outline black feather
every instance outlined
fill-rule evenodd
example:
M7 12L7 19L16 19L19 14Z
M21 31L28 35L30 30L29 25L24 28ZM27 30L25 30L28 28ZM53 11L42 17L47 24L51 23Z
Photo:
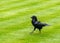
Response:
M34 30L31 32L33 32L37 29L39 29L40 32L41 30L44 26L48 26L48 24L40 22L41 21L38 21L36 16L32 16L31 19L32 17L32 22L31 20L33 27L34 25Z

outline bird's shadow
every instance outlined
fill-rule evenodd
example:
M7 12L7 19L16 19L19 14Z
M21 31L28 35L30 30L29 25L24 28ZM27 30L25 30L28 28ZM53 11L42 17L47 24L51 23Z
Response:
M47 33L33 33L29 35L35 37L40 38L47 38L52 37L52 35Z

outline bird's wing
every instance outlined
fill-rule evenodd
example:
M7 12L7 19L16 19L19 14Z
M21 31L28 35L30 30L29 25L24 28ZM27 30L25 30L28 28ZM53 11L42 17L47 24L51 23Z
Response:
M38 25L39 24L41 23L38 21L37 20L34 24Z

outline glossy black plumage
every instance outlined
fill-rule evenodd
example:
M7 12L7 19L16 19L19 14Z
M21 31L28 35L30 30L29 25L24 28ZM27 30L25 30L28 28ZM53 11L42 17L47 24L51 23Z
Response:
M31 22L34 28L34 30L30 33L33 33L36 29L40 29L39 30L41 33L41 29L45 26L48 26L48 24L40 22L41 21L38 21L36 16L32 16L31 19L32 17L32 21Z

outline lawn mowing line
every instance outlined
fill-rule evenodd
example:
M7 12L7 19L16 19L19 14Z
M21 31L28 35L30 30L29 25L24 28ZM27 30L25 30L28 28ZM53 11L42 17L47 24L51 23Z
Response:
M60 16L60 13L59 12L55 12L55 13L45 16L41 16L40 18L42 19L39 19L45 22L45 19L47 22L49 18L50 21L50 19L55 18ZM57 14L59 15L56 15Z
M12 34L12 36L15 36L16 35L16 37L15 38L19 38L19 37L17 37L17 36L19 36L19 34L22 35L20 34L22 30L23 33L25 34L25 32L23 32L23 31L26 31L27 32L27 31L29 32L28 30L30 29L28 28L28 30L25 30L23 29L19 31L18 29L18 32L16 33L16 31L12 33L9 34ZM15 33L15 35L13 33ZM23 37L20 37L23 38ZM27 29L27 28L26 28ZM19 32L20 32L20 33ZM10 35L9 36L10 36ZM25 36L25 35L24 35ZM6 37L7 37L7 36ZM11 37L10 38L11 38Z
M9 14L9 13L8 12L8 14Z
M29 12L30 14L31 10L32 10L32 14L34 12L41 11L40 8L36 9L31 9L30 10L26 8L27 11L25 12L24 13L25 15L26 13L27 12ZM20 11L16 13L20 14L18 13L23 13L23 12L20 12ZM60 6L56 6L58 7L57 10L60 10L58 9ZM54 10L52 8L54 7L52 7L51 10ZM43 9L41 10L45 10L47 9ZM24 9L22 10L21 11L23 11L24 10L25 11ZM22 16L24 14L20 15Z
M2 40L7 41L10 40L8 41L12 40L11 41L15 40L19 38L23 38L25 34L22 34L23 31L19 31L21 30L17 31L17 33L11 33L4 35L1 36L1 41L4 41ZM15 30L14 32L16 32ZM8 39L9 40L7 40L7 39Z
M4 14L5 14L5 13L4 12Z
M12 19L13 21L10 20L5 22L4 20L3 22L0 22L0 26L4 26L3 24L5 24L5 27L6 25L8 26L9 25L9 26L13 24L14 26L16 24L22 23L26 21L25 19L30 19L28 17L30 17L32 15L24 16L22 18L19 18L19 19L18 18L15 18L15 22L14 19ZM49 17L49 19L51 19L54 18L58 16L56 15L59 12L53 13L53 14L56 14L54 16L52 14L50 15L50 13L47 18L45 18L47 15L44 16L44 15L42 16L40 15L40 18L42 18L40 20L42 19L44 22L45 20L43 20L43 18L47 19L48 22L48 19L47 18ZM50 18L49 16L51 16ZM26 18L24 19L24 18ZM19 19L21 19L19 20ZM25 20L23 21L23 20ZM59 16L59 15L58 15ZM28 20L29 21L29 20ZM8 24L9 23L9 24Z
M10 25L9 26L7 25L7 27L4 25L5 27L4 28L7 29L8 27L11 27L12 28L13 27L14 28L18 27L18 28L22 28L20 27L21 25L24 26L24 25L22 25L22 24L24 24L25 22L28 22L26 23L28 25L27 23L30 23L29 19L28 21L26 21L20 24L18 23L16 24L16 26L15 25L11 25L11 26ZM48 22L50 19L47 19ZM20 26L17 25L20 25ZM51 18L52 19L52 18ZM29 21L29 22L28 21ZM11 23L10 24L11 24ZM50 23L51 24L51 23ZM30 25L30 24L29 25ZM13 27L14 26L14 27ZM1 27L0 28L1 28Z
M12 20L4 22L0 22L1 23L0 26L1 26L0 29L2 27L3 28L13 25L20 24L25 22L29 20L25 20L24 18L19 20L18 17L17 19L10 21ZM4 27L4 25L5 25L5 26Z
M4 14L5 15L5 13L8 13L9 16L9 13L8 12L5 12L5 13L1 14L0 15L3 15ZM14 10L13 12L17 10ZM12 13L13 15L14 13ZM12 12L12 11L11 12ZM10 14L11 15L11 14Z
M59 27L60 25L59 20L60 22L59 18L60 19L59 15L58 17L52 19L48 21L50 26L48 29L48 27L47 27L44 29L42 30L45 31L46 29L46 34L47 32L51 33L52 29L53 30L56 30L52 32L54 33L56 31L58 32L59 29L60 31ZM47 30L49 29L49 31ZM51 31L50 32L50 30L51 30Z
M0 31L1 29L0 33L3 33L1 35L14 31L17 31L15 30L25 28L29 26L29 25L28 23L26 27L25 25L27 24L25 23L20 24L11 26L9 26L9 29L7 25L5 29L4 27L0 28ZM23 26L25 27L20 27ZM12 29L12 30L11 31L11 29Z
M10 6L11 8L8 9L2 10L1 11L6 11L7 10L8 11L10 9L11 10L12 9L12 10L16 8L16 9L19 9L21 7L21 8L24 8L24 6L27 7L27 5L30 7L31 5L29 5L29 4L32 4L33 5L34 4L35 5L36 2L33 3L30 3L26 5L25 4L22 6L19 5L19 6L17 6L16 5L13 7ZM48 6L51 7L50 5L54 6L56 4L60 2L54 2L54 4L52 3L47 4L48 2L46 3L46 5L45 5L45 3L43 3L41 2L42 4L40 5L39 2L37 4L39 4L38 6L41 6L41 7ZM49 5L49 4L51 4ZM21 4L22 5L22 4ZM8 6L9 7L9 6ZM15 7L16 6L16 7ZM19 6L20 6L20 7ZM7 7L6 7L7 8ZM47 7L48 8L48 7ZM2 8L1 9L2 9Z
M47 9L43 10L40 12L41 11L34 13L36 14L32 14L32 15L36 15L36 16L40 15L41 16L45 16L47 13L47 15L52 14L50 15L54 14L53 15L58 12L59 14L60 8L59 10L60 5L59 7L54 7ZM58 13L57 16L60 16Z
M24 17L24 16L23 15L23 17ZM2 23L2 22L1 21L1 23Z
M12 12L14 11L11 11L10 13L6 12L4 13L4 16L3 16L3 14L0 15L1 17L0 18L4 17L5 18L4 16L8 16L9 17L10 15L13 15L14 17L15 13L17 13L17 15L16 16L19 15L20 16L20 14L22 14L21 17L24 14L26 15L26 12L28 12L31 13L31 11L32 9L29 10L29 11L27 10L27 8L25 10L23 9L20 10L18 14L18 11L16 10L17 12L14 12L14 14ZM40 11L39 9L37 10L37 9L33 9L33 12L32 13ZM55 9L57 10L60 10L58 9L60 6L57 6ZM52 10L54 9L54 7L53 8L48 8ZM7 13L8 15L5 15L5 13ZM21 10L24 10L24 13ZM19 13L21 13L19 14ZM46 9L45 9L46 10ZM25 10L26 10L26 11ZM37 10L37 11L36 10ZM20 12L21 11L21 12ZM11 14L12 13L12 14ZM28 13L27 14L28 14Z
M23 29L22 30L19 30L12 33L7 34L10 36L12 35L12 36L15 36L15 38L14 37L13 38L15 41L16 39L26 39L24 38L27 34L26 33L27 33L27 31L29 32L29 27L28 30L25 30L25 29L23 30ZM21 35L22 33L24 33L24 35ZM22 36L20 37L20 35ZM8 37L8 36L5 36ZM11 37L10 38L11 39ZM17 38L15 39L15 38ZM24 32L23 31L24 31ZM21 33L21 34L20 34ZM10 34L10 35L9 34ZM22 37L23 36L23 37Z
M4 1L0 1L0 5L3 6L8 5L6 4L11 4L12 3L13 5L13 2L19 2L17 1L22 2L26 1L24 0L6 0Z
M28 6L28 4L32 3L32 1L28 0L30 1L26 1L19 3L15 3L11 5L7 5L7 7L5 4L5 8L3 5L4 9L7 8L12 7L10 8L14 7L19 6L23 5L21 6L25 5L24 6L27 4ZM35 1L33 2L38 2L39 1ZM1 10L3 10L2 7ZM14 6L14 4L15 4L15 5Z
M20 3L21 5L25 5L25 2L27 4L27 2L29 3L31 2L32 3L32 0L24 1L24 2ZM41 2L45 2L45 1L42 1L42 0L38 1L36 0L34 2L38 2L38 3L40 2L41 3ZM17 6L20 6L19 3L16 3L15 6L17 5ZM11 5L14 7L14 4ZM9 7L11 7L10 5ZM6 4L6 3L5 3ZM4 6L4 5L3 5ZM6 6L6 5L5 5ZM2 8L1 9L2 9Z
M41 11L41 12L40 11L35 12L35 14L33 13L33 14L29 14L31 17L32 15L36 15L37 16L37 15L44 16L45 15L53 14L55 12L59 11L59 7L53 7L53 8L46 9ZM9 17L9 16L4 18L0 18L0 21L4 21L4 20L6 21L6 20L9 20L12 19L13 20L12 18L16 19L18 16L23 18L24 16L29 16L27 15L28 13L23 16L20 16L20 15L14 15ZM51 10L52 9L52 10ZM54 10L53 9L54 9ZM55 9L56 9L56 10ZM23 13L23 12L22 12ZM46 13L47 12L47 13ZM51 13L52 12L52 13ZM37 15L36 14L37 14Z
M14 32L8 34L10 36L12 35L12 36L15 36L15 37L13 37L14 40L16 40L16 39L25 39L27 36L26 35L28 34L26 34L28 30L28 32L30 32L28 27L28 29L22 29L22 30L14 31ZM24 33L23 35L22 33ZM8 37L7 35L6 37ZM10 38L11 39L11 37ZM50 30L49 31L50 31ZM53 34L53 33L52 34ZM10 34L10 35L9 34ZM21 37L20 36L21 36ZM26 37L25 36L26 36ZM16 39L15 39L16 38Z
M60 19L59 15L58 17L51 20L50 22L53 23L53 26L55 22L57 26L58 22L60 25L59 21L60 22L59 18ZM54 21L55 20L57 21Z
M55 27L55 26L54 25L54 27ZM50 30L49 29L49 31L50 31ZM56 30L55 31L56 33ZM53 33L52 34L53 36Z
M54 19L57 18L58 20L57 21L59 20L58 18L59 18L59 16L55 17L54 18L52 17L51 19L47 19L47 21L51 20L51 19ZM54 23L53 22L48 24L50 24L54 25ZM30 21L28 22L28 21L26 21L27 23L26 23L28 25L27 23L31 22ZM24 24L26 22L22 23L19 25ZM55 23L56 23L56 20ZM56 24L56 25L58 25ZM47 22L48 23L48 22ZM30 25L30 24L29 24Z
M57 40L57 41L60 41L60 37L59 34L60 34L60 28L59 28L60 24L59 24L59 20L58 20L58 22L56 23L56 25L54 24L55 25L49 28L49 30L46 31L45 29L46 32L43 32L43 33L48 33L51 34L52 37L54 38L52 40L54 40L54 41ZM57 19L54 19L54 23ZM46 41L48 40L49 41L50 38L49 39L46 39ZM54 40L54 39L56 39ZM59 18L58 18L59 19ZM54 30L54 31L53 30Z
M11 22L9 20L8 24L10 22L10 24L14 22ZM29 14L29 16L30 16L30 15ZM1 23L2 23L2 22L1 21ZM17 22L16 21L16 23L17 23ZM18 21L18 23L19 23L19 22ZM3 24L4 24L4 23L3 22ZM5 22L5 24L6 24L6 23ZM1 24L1 26L2 26L2 25Z
M9 7L8 5L8 8L4 9L4 7L1 11L0 9L1 12L5 11L5 12L14 10L19 9L26 7L30 7L38 4L41 2L36 2L32 3L28 3L27 5L22 5L22 4L18 6L15 5L14 7Z
M9 25L10 26L11 24L19 24L19 23L23 23L24 21L27 21L25 19L29 19L28 17L30 17L31 15L23 16L22 18L19 18L19 19L18 18L15 18L15 22L14 19L12 19L13 21L10 20L5 22L4 20L3 22L0 22L0 26L3 26L4 23L5 25L8 24L7 26ZM52 15L52 14L47 14L45 16L44 15L42 16L40 15L41 17L40 18L42 18L43 21L43 18L47 19L49 17L49 19L51 19L57 17L57 15L56 15L58 12L55 13L52 13L55 14L55 15ZM48 17L47 18L45 18L48 15ZM50 17L50 16L52 16ZM24 18L26 18L24 19ZM59 15L58 16L59 16ZM19 20L20 19L20 20ZM24 21L23 20L24 20ZM9 23L9 24L8 23Z
M0 7L1 5L0 9L1 8L4 6L5 6L18 3L24 2L26 0L10 0L12 1L8 0L10 1L2 3L0 1Z
M22 9L18 9L20 8L16 9L16 7L15 10L13 10L3 13L3 14L11 12L15 13L14 12L22 11L20 10L25 11ZM2 10L3 12L5 11L3 10ZM26 9L28 8L23 8ZM30 8L30 7L29 6L29 8ZM13 8L13 9L14 9L14 8Z
M0 1L0 4L5 4L12 1L13 0L4 0L6 1L2 0L4 1Z

